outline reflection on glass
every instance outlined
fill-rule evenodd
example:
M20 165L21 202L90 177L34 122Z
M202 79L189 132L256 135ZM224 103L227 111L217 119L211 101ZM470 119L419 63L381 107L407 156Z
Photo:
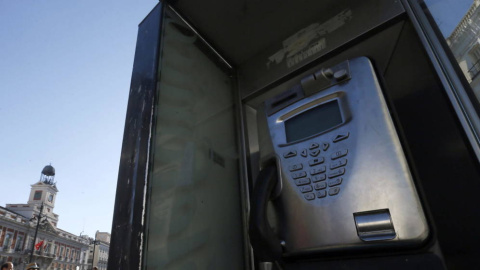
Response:
M152 172L150 182L150 196L147 229L147 239L145 269L243 269L243 242L238 157L235 140L235 121L232 89L229 77L205 55L201 42L185 25L168 16L164 22L164 29L162 37L163 46L160 65L160 83L158 89L158 103L156 115L156 127L152 149L154 155Z
M467 80L470 84L478 100L480 100L480 7L480 0L425 0L424 2L430 13L442 32L457 61Z

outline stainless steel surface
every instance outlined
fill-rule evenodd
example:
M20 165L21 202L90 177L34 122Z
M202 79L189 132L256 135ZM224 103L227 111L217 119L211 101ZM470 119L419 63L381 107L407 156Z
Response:
M330 87L336 84L340 83L344 80L350 78L350 73L348 64L348 60L337 65L333 68L321 69L313 74L310 75L301 80L301 84L306 96L309 96L317 92Z
M396 235L388 208L383 210L375 211L359 213L355 213L354 216L355 222L357 229L358 234L361 239L365 241L371 241L388 240L392 239L396 237Z
M422 8L417 1L401 0L417 32L434 67L435 68L447 94L468 138L477 159L480 159L480 119L473 105L455 71L440 41L425 15Z
M341 84L336 85L312 95L268 117L267 122L270 131L270 135L261 133L269 131L259 123L259 143L262 160L275 156L280 167L279 173L282 186L278 198L275 202L277 211L282 211L279 222L282 226L278 228L280 238L286 242L285 251L288 255L301 254L312 252L392 246L392 247L418 245L428 236L429 231L419 199L395 129L373 69L368 59L363 57L350 60L351 79ZM338 100L344 123L318 135L287 144L285 132L285 121L311 108L334 100ZM318 193L325 194L311 200L305 198L301 190L290 177L289 166L294 164L303 163L308 169L307 174L311 173L308 163L309 159L300 155L302 149L308 149L313 142L320 144L329 143L327 151L322 149L318 158L323 157L326 161L321 165L327 167L327 182L336 179L335 174L341 176L341 184L332 184ZM353 213L373 211L388 208L397 237L391 240L366 242L359 239ZM332 154L334 158L342 156L349 161L340 168L330 169ZM284 159L283 153L296 150L297 156ZM332 141L341 134L349 136L337 142ZM264 140L271 136L271 142ZM306 176L314 181L314 176Z

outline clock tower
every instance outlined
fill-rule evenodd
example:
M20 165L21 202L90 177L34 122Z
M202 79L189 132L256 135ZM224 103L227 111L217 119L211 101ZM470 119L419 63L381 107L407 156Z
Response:
M57 227L59 216L53 212L56 198L58 191L55 180L55 170L53 166L47 165L42 170L39 181L31 185L31 190L27 204L7 204L6 207L9 210L17 213L29 218L38 217L42 204L43 206L42 216L48 217L48 221L52 226Z
M53 166L48 165L43 168L41 173L39 181L31 186L31 190L27 204L33 207L34 213L38 215L42 202L44 205L43 214L49 217L50 222L51 221L52 225L56 226L58 222L58 215L53 213L56 197L58 190L56 186L55 177L55 170Z

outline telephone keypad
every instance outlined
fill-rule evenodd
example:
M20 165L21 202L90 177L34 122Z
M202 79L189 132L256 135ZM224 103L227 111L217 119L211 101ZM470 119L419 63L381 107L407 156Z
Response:
M320 183L315 183L314 186L315 190L318 190L325 189L327 186L326 182L318 182Z
M326 197L327 193L326 194L326 190L321 190L316 192L316 196L319 198L323 198Z
M300 189L301 192L304 193L312 191L313 189L311 185L304 185L306 186L301 186Z
M322 145L322 149L323 151L327 151L329 147L329 143L325 142L323 142Z
M318 157L320 158L316 158L309 161L308 164L311 166L313 166L323 163L325 159L322 157Z
M286 152L283 154L284 158L289 158L293 157L297 155L297 153L294 149L293 151L290 151Z
M344 179L340 177L346 173L348 149L337 148L334 152L329 151L330 143L325 142L313 142L307 145L308 148L302 148L285 152L283 155L285 159L296 156L298 150L301 157L295 159L295 161L305 158L303 162L291 163L288 168L295 183L299 188L299 192L304 193L305 200L313 200L316 198L324 198L328 196L335 196L339 194L341 185ZM351 133L348 132L338 134L332 138L332 142L335 143L342 141L348 138ZM311 167L310 171L302 171L307 166ZM319 166L321 164L325 165Z
M324 174L320 174L322 175L318 175L312 176L312 182L317 182L326 180L326 175Z
M295 180L295 184L298 186L300 186L310 184L310 178L303 178L301 179Z
M337 195L340 191L340 187L334 187L332 188L331 188L328 190L328 194L331 196Z
M328 181L328 186L331 187L339 185L342 183L343 179L341 177L339 178L333 179Z
M340 159L331 163L330 165L330 169L335 169L346 165L347 163L347 159L343 158L341 159Z
M303 169L303 164L301 163L297 163L299 164L296 164L289 166L289 171L295 171Z
M349 132L344 132L346 133L342 133L335 136L332 140L335 144L336 143L343 140L347 139L349 136Z
M310 156L315 157L319 155L320 154L320 150L318 148L317 150L313 150L310 152Z
M333 160L346 156L348 154L348 150L347 149L344 149L337 151L332 154L331 155L331 159Z
M326 166L322 166L315 168L311 169L310 174L313 175L314 175L326 172Z
M304 171L299 171L301 172L292 173L291 175L293 179L296 179L306 177L307 173Z
M314 149L319 147L319 144L317 143L311 143L309 147L310 150Z
M341 169L337 169L333 171L331 171L331 172L328 176L328 178L335 178L335 177L343 175L345 173L345 169L343 168L339 168Z

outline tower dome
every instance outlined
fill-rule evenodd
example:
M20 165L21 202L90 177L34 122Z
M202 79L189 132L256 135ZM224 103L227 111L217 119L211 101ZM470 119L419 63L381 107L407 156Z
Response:
M53 166L49 165L48 165L44 167L41 173L40 180L43 183L55 186L55 184L56 184L54 180L55 176L55 170Z
M54 176L55 174L55 170L53 166L49 165L48 165L43 168L42 173L43 174L47 176Z

